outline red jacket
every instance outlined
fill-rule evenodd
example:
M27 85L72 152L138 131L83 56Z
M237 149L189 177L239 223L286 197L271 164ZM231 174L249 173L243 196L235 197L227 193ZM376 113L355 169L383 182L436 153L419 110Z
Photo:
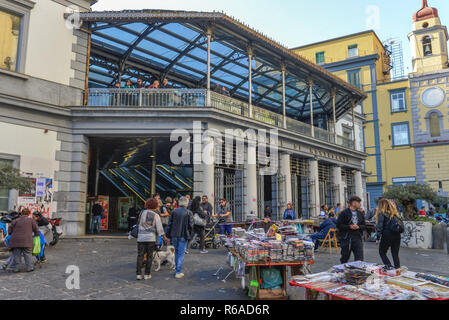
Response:
M9 243L9 248L33 248L33 232L35 236L39 236L39 229L37 223L31 218L27 216L21 216L13 221L8 228L8 232L11 237Z

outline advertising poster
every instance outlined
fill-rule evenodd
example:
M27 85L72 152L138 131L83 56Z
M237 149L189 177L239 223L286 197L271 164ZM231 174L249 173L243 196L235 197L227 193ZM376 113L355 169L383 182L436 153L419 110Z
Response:
M118 199L119 203L119 229L123 230L127 230L128 228L128 214L130 206L133 201L133 197L121 197Z
M27 209L32 213L38 211L42 213L44 217L50 218L51 211L52 193L52 178L30 178L32 185L32 189L28 192L23 192L19 193L18 202L18 210Z
M109 196L98 196L98 200L104 211L103 214L105 215L105 219L102 219L101 222L101 226L100 230L108 230L108 222L109 204Z

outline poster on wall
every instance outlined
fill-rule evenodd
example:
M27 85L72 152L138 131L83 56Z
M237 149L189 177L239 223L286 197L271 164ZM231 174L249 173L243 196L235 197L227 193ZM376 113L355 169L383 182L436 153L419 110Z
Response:
M37 211L42 213L44 217L50 218L50 214L52 199L52 186L53 186L51 178L28 178L31 180L32 186L31 190L28 192L20 192L19 195L17 204L18 206L17 210L21 211L26 208L32 213Z
M108 230L108 225L109 201L109 196L98 196L98 201L99 203L102 207L104 211L103 213L105 217L105 219L102 219L101 222L101 226L100 230Z
M133 202L133 198L131 197L120 197L119 199L118 197L119 207L119 229L123 230L127 230L128 228L128 214L130 206Z

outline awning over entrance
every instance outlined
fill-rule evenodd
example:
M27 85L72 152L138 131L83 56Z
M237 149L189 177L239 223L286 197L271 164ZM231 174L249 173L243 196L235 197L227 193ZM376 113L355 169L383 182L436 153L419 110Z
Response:
M222 13L214 13L157 10L144 10L138 11L129 10L114 12L90 12L80 13L84 28L91 31L89 86L98 88L112 86L116 81L130 79L135 83L139 77L148 84L156 79L168 78L174 87L207 88L209 73L212 90L217 83L227 88L232 97L281 114L285 111L287 117L302 121L309 122L311 111L310 104L312 100L314 117L322 117L327 120L333 120L333 105L332 92L335 92L335 114L337 119L350 111L353 105L366 97L361 91L242 23ZM208 37L210 37L210 59L208 59Z

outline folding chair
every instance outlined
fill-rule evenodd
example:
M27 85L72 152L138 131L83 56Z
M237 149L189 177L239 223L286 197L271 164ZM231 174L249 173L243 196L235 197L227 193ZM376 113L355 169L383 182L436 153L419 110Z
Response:
M338 246L336 234L337 229L330 229L327 234L324 240L323 239L319 250L321 251L322 248L327 247L329 248L329 253L332 253L332 247L333 247L332 243L334 243L336 253L338 253Z

